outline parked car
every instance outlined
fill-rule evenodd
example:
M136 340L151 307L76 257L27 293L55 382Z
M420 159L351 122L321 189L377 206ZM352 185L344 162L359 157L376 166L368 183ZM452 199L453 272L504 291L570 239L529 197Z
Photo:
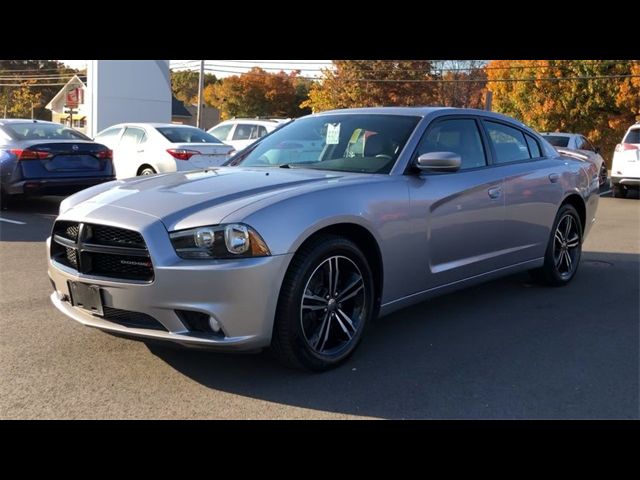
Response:
M234 153L234 149L203 130L191 126L159 123L123 123L107 128L96 135L95 140L103 143L113 150L115 170L118 179L150 174L183 171L220 166Z
M67 194L76 192L84 188L115 179L112 161L112 153L106 146L92 141L82 133L57 123L38 120L16 119L0 119L0 189L3 207L11 197L20 195Z
M232 146L236 151L240 151L259 139L290 121L290 119L245 119L235 118L220 123L207 131L225 143Z
M629 128L625 134L621 143L616 146L612 161L611 180L613 191L613 196L621 198L626 197L628 190L633 189L638 190L640 187L640 122Z
M598 168L600 186L605 186L608 178L608 173L606 165L600 153L600 149L592 144L587 138L580 134L557 132L551 133L542 133L544 138L563 154L570 155L582 160L589 161L596 164Z
M578 272L582 244L594 221L599 198L597 179L587 173L594 165L562 156L534 130L506 116L482 110L439 108L397 108L387 107L329 111L298 119L234 156L225 168L128 180L86 190L62 201L49 243L49 276L55 286L50 300L62 313L83 324L127 336L222 350L252 350L269 346L288 365L321 371L338 365L354 352L371 320L437 295L523 270L530 270L535 279L552 286L566 286ZM294 161L297 142L313 136L323 131L324 145L314 160Z

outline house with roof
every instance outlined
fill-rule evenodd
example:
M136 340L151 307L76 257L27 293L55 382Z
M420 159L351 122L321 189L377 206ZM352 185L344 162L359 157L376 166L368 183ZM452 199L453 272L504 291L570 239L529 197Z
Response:
M87 116L88 105L85 105L85 98L86 86L82 80L75 74L62 88L45 107L52 112L52 121L71 127L86 134ZM68 104L70 101L74 107L73 113L69 113Z

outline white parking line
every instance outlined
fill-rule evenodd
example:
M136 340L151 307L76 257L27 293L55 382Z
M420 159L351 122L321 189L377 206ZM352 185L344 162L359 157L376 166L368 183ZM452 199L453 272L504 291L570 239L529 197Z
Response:
M26 222L24 222L12 220L1 218L0 217L0 222L4 222L21 225L26 225Z

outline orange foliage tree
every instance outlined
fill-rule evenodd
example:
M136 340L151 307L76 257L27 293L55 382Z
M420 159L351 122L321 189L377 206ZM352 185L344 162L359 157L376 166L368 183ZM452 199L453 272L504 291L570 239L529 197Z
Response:
M595 60L498 60L489 62L486 68L488 80L487 88L493 92L493 109L514 117L540 131L563 131L583 134L602 149L603 158L609 163L615 146L620 140L624 132L640 112L638 96L640 78L615 78L638 74L639 61Z
M221 112L222 118L267 116L274 117L296 117L310 112L310 110L299 106L307 95L309 82L299 78L297 71L289 74L284 72L274 73L269 73L259 67L255 67L246 73L225 78L219 82L206 87L203 94L206 103L218 108Z
M432 62L425 60L334 60L333 64L334 68L323 70L323 79L313 84L309 93L309 100L303 104L310 107L315 111L320 111L337 108L384 106L409 106L433 104L436 98L436 89L435 84L422 81L432 79Z

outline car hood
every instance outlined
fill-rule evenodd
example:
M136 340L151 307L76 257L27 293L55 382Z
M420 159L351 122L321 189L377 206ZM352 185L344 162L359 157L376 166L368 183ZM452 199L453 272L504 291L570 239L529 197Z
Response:
M80 203L87 204L108 205L153 216L162 220L168 230L172 230L207 224L212 225L221 223L224 218L235 211L250 204L293 189L306 191L310 189L326 187L338 182L349 181L360 181L371 178L372 174L360 174L303 169L222 167L213 169L155 175L146 177L140 177L109 183L80 192L69 199L67 205L61 205L61 213Z

